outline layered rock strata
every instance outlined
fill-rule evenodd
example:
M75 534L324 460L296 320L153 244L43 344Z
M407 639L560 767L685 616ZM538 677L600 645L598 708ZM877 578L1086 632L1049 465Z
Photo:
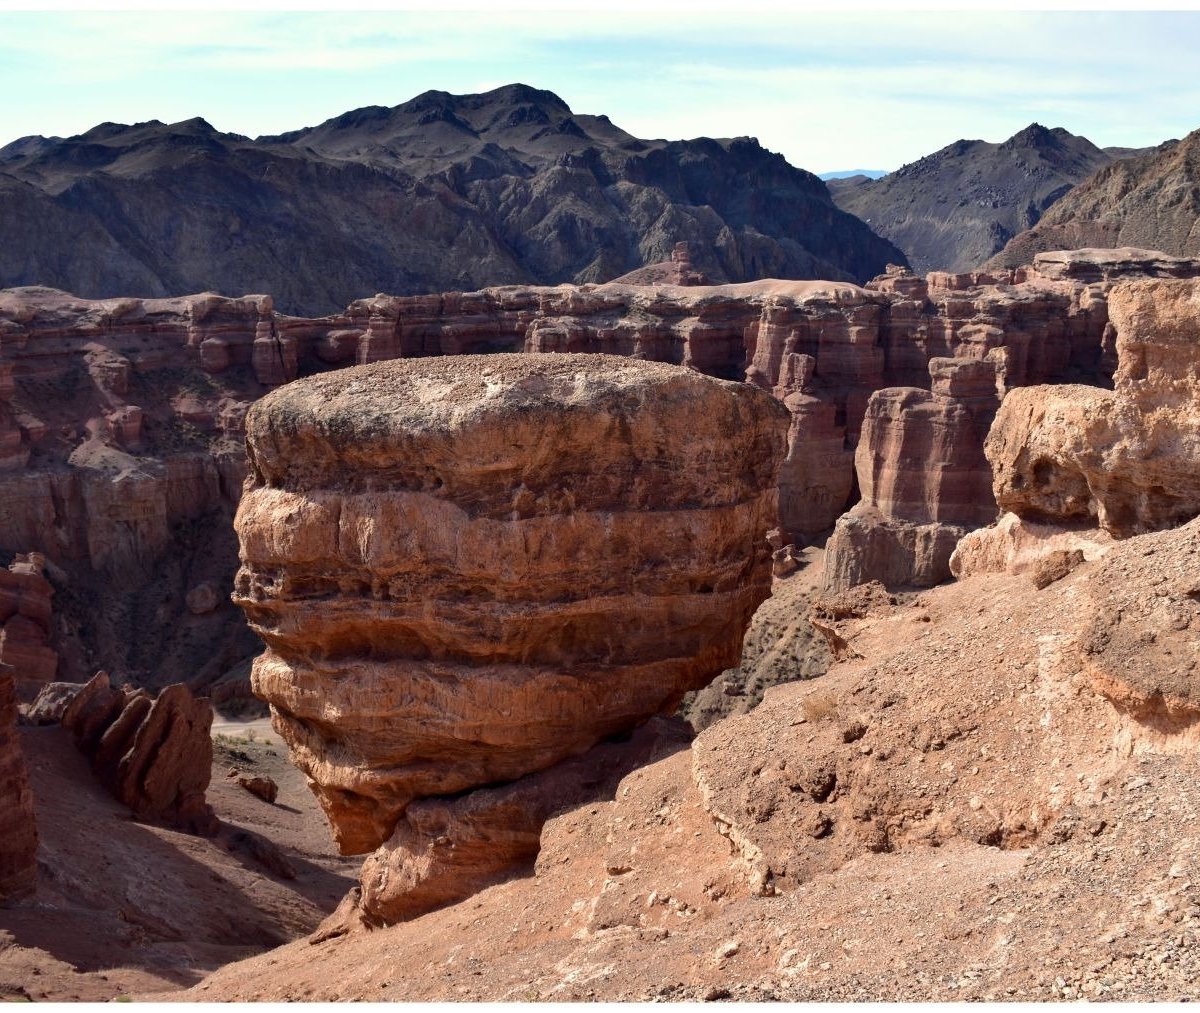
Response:
M910 388L889 388L875 392L869 402L855 461L862 500L839 520L826 546L825 588L833 592L877 579L889 587L929 587L950 576L949 561L956 544L968 531L994 521L997 509L991 493L991 470L983 452L983 443L1001 400L996 357L989 353L988 359L932 359L929 365L932 391Z
M44 577L45 559L38 553L17 556L7 569L0 569L0 663L12 666L17 687L31 692L54 680L58 665L58 655L47 643L52 629L52 586Z
M540 771L674 706L683 695L737 662L745 626L770 589L770 552L764 536L774 522L788 415L778 402L748 385L724 382L669 365L585 355L498 356L381 363L306 380L262 399L246 419L250 475L236 521L243 556L234 597L267 647L252 672L255 691L271 703L275 725L310 780L344 853L363 853L386 841L413 799L453 794Z
M627 741L602 743L577 756L498 788L484 788L457 797L420 799L410 804L390 840L365 860L357 915L368 924L393 924L467 897L522 868L530 870L538 854L543 826L552 815L569 807L611 796L622 778L635 769L688 746L691 730L679 719L654 718Z
M1142 272L1190 270L1141 253L1128 262L1092 251L1046 255L1030 269L921 277L898 268L863 287L843 283L770 281L718 286L661 284L693 280L683 268L703 255L695 248L653 283L501 288L408 297L378 296L356 301L341 315L306 320L281 315L267 296L84 300L43 288L0 292L0 476L0 550L43 553L60 576L51 644L60 657L60 677L82 681L100 666L147 686L186 679L203 688L253 654L256 644L225 597L237 562L229 525L245 473L243 434L246 411L271 385L352 364L444 354L538 351L606 352L683 364L726 379L745 379L784 400L793 417L787 459L780 474L783 543L801 544L828 530L857 497L853 456L871 393L894 385L930 389L930 359L997 357L1005 388L1064 381L1106 384L1116 365L1115 332L1108 320L1107 293L1115 280ZM207 582L220 590L216 609L196 613L185 604L190 590Z
M1073 385L1031 388L1009 393L987 439L986 452L994 471L994 494L1001 507L1029 520L1096 526L1116 538L1174 526L1200 514L1200 386L1196 363L1200 355L1200 284L1193 280L1128 282L1115 288L1109 298L1119 363L1113 390Z
M17 707L14 673L9 666L0 664L0 905L32 893L36 884L36 852L38 840L34 816L32 793L16 729Z
M212 767L211 708L206 700L196 699L182 683L167 687L155 697L141 689L111 687L107 673L101 672L80 689L63 712L62 724L71 734L101 783L138 817L209 837L217 832L218 822L205 797Z

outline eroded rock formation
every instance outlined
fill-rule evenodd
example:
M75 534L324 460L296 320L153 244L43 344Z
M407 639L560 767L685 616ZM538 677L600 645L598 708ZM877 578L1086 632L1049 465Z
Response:
M1129 282L1116 287L1108 296L1119 362L1113 391L1076 385L1031 388L1009 393L988 437L986 451L993 468L995 497L1002 508L1029 519L1095 526L1117 537L1174 526L1200 513L1200 384L1195 367L1200 346L1200 285L1191 280Z
M17 705L14 672L9 666L0 664L0 904L17 899L33 891L36 881L36 852L38 839L34 818L33 801L16 727Z
M0 664L11 665L17 686L31 694L39 687L54 680L58 665L58 655L48 644L51 628L53 587L44 577L45 560L39 553L17 556L7 569L0 569Z
M991 470L983 453L983 443L1000 401L996 362L992 356L986 359L934 358L929 365L932 391L910 388L891 388L877 391L869 402L856 457L861 502L840 518L828 542L825 569L827 590L838 590L877 579L889 587L935 585L950 576L949 560L957 542L970 530L995 520L996 506L991 494Z
M460 900L521 868L530 869L538 854L543 826L552 815L566 808L612 795L621 779L633 770L689 745L690 729L679 719L654 718L625 741L600 743L582 754L498 788L483 788L457 797L420 799L410 804L391 838L364 862L358 913L370 924L392 924Z
M155 698L143 689L112 688L107 673L101 672L80 689L63 713L62 722L88 760L99 781L138 817L207 836L215 835L219 823L204 798L212 767L211 708L206 700L196 699L182 683L166 687Z
M787 412L776 401L747 385L722 382L678 367L593 355L432 358L362 367L294 384L257 402L246 420L251 474L236 520L243 555L234 595L268 649L254 664L254 690L272 704L276 727L311 780L344 853L366 852L385 841L412 800L515 779L558 762L675 705L682 695L738 661L743 630L769 589L769 550L764 536L774 521Z
M1107 292L1119 278L1167 268L1147 254L1126 262L1086 251L1048 256L1019 271L917 277L899 267L863 287L843 283L766 281L739 285L608 284L543 288L513 286L476 292L360 299L339 316L309 320L283 316L268 296L222 297L210 293L173 300L83 300L43 288L0 293L0 367L0 394L20 440L9 439L9 469L0 473L0 550L44 553L57 597L49 645L59 654L59 678L83 680L99 666L145 686L187 679L197 690L208 686L254 654L257 644L226 597L236 566L236 546L228 528L245 472L243 438L246 410L270 385L351 364L443 354L542 351L604 352L684 364L725 379L746 379L786 402L792 421L787 458L780 472L782 545L801 545L827 530L855 501L854 455L868 402L876 390L897 385L932 390L928 363L935 358L994 359L1004 388L1069 381L1105 384L1116 366L1115 332L1108 319ZM683 259L672 262L670 280L684 279ZM215 597L192 595L204 584L216 589Z

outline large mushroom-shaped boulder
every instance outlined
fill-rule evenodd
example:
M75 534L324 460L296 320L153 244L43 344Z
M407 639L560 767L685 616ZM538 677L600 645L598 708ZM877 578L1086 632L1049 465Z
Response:
M738 662L744 629L771 586L767 531L776 523L776 472L785 450L788 413L776 399L748 385L723 381L680 367L613 356L513 354L385 361L297 381L256 402L246 418L250 474L236 520L242 560L233 595L268 648L253 666L253 689L271 704L275 725L313 786L344 854L366 852L386 841L411 800L507 782L583 752L605 737L634 727Z

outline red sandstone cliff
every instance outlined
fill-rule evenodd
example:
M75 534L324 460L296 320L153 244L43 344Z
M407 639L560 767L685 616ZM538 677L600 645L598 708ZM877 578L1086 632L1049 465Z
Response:
M605 285L494 288L472 293L361 299L339 316L310 320L280 316L267 296L87 301L45 289L8 290L0 300L0 552L45 554L56 595L48 645L59 653L59 677L81 680L100 666L137 682L159 685L183 679L202 688L258 649L226 598L236 561L229 525L245 472L243 431L246 408L274 385L333 368L400 357L505 351L606 352L682 364L719 377L748 380L782 398L792 417L787 457L780 474L780 519L786 540L806 540L828 529L855 501L854 453L873 392L896 385L930 390L929 363L934 358L992 359L1005 390L1036 383L1105 382L1116 363L1106 299L1114 277L1180 271L1156 255L1131 250L1129 260L1091 254L1044 254L1033 267L989 275L885 275L864 288L842 283L768 281L725 286ZM211 610L189 609L187 595L203 584L214 588Z

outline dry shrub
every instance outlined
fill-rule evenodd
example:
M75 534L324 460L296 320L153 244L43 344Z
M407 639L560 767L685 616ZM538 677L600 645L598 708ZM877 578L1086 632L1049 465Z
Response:
M805 698L802 704L803 713L807 720L814 722L830 718L836 715L838 710L838 701L836 695L831 692L816 692Z

